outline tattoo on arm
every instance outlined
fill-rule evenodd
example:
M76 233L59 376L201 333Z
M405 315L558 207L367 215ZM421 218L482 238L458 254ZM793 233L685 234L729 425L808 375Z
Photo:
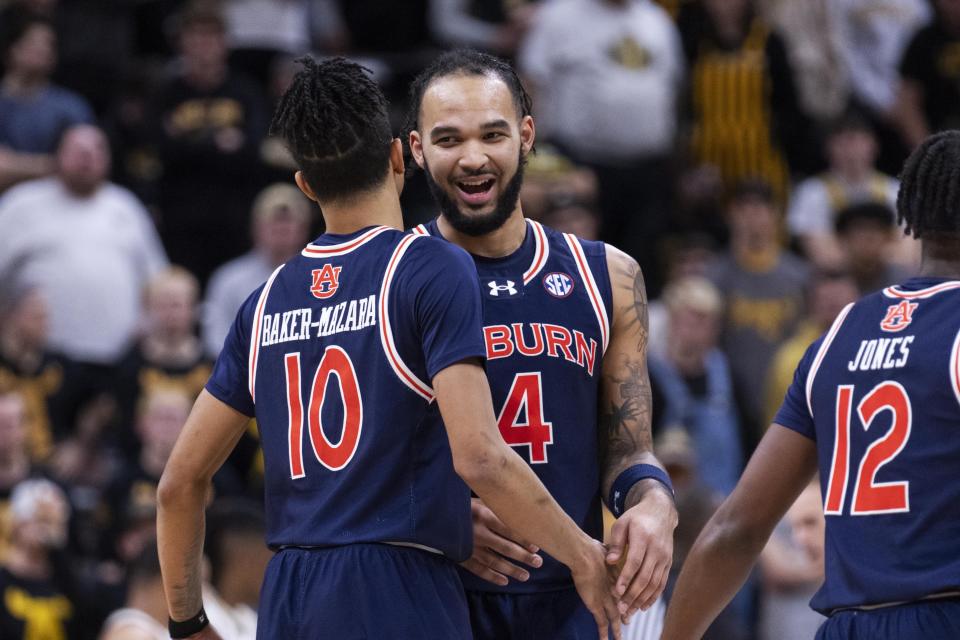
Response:
M646 362L646 350L648 338L647 296L642 272L636 261L620 253L610 267L616 307L609 360L604 364L600 413L598 422L601 465L605 491L623 469L639 462L643 455L652 453L651 421L652 415L652 396Z

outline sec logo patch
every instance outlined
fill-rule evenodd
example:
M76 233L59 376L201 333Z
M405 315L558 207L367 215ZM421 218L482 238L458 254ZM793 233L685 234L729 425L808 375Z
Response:
M544 287L549 294L558 298L565 298L574 290L574 283L571 277L565 273L557 272L553 272L544 276L543 281Z

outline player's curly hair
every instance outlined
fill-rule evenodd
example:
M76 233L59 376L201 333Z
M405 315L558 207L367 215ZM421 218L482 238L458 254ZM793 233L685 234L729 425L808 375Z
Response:
M496 76L506 84L512 95L519 119L532 114L532 101L515 70L509 63L492 55L469 49L458 49L446 52L438 57L414 79L409 90L408 111L404 123L402 139L406 150L410 132L419 128L419 119L423 97L427 89L435 79L456 75L476 76L491 75ZM407 166L415 166L412 162Z
M296 60L303 66L281 99L271 124L270 131L284 140L309 185L321 201L345 198L378 185L385 178L389 162L390 144L393 138L387 112L387 100L366 68L342 58L336 58L319 62L306 55Z
M960 130L948 130L928 137L907 159L900 177L900 188L897 200L897 218L899 224L903 224L906 231L916 238L935 232L960 233Z

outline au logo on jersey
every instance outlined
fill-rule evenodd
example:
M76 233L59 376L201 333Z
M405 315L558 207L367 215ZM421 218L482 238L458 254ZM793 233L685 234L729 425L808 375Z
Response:
M553 272L544 276L543 281L544 287L549 294L558 298L565 298L574 290L574 283L571 277L565 273L557 272Z
M325 263L322 268L312 270L312 284L310 288L311 293L318 299L326 299L332 297L336 292L339 286L339 278L342 266L333 267L330 263Z
M909 302L904 300L896 304L888 307L885 318L881 322L881 329L888 332L899 332L908 326L912 321L912 316L919 303Z

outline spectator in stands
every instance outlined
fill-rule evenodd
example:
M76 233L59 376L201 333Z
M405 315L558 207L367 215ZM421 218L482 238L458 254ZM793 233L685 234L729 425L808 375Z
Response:
M762 578L761 611L759 625L759 640L810 640L826 618L809 607L809 601L822 584L824 577L823 536L825 526L819 484L812 481L797 499L771 537L760 556L759 564ZM813 541L818 534L820 538L819 544Z
M167 627L167 612L156 541L152 540L129 568L126 602L124 607L111 613L104 625L99 640L166 640L170 638Z
M212 370L212 362L206 355L195 331L198 313L199 284L193 275L181 267L173 266L155 276L145 287L144 298L145 331L119 364L118 396L121 413L121 426L133 425L135 407L141 398L158 388L178 388L192 400L200 393ZM121 434L120 442L128 452L136 452L135 440L126 438Z
M203 343L207 354L211 359L216 357L243 301L260 285L266 281L274 269L298 253L307 244L311 224L312 208L309 202L294 185L277 183L260 192L251 208L253 247L251 251L220 266L211 277L203 307Z
M824 26L835 33L845 74L849 79L852 101L863 111L876 135L879 144L878 165L883 171L894 175L899 173L908 151L896 126L897 91L901 83L899 67L905 49L916 30L929 20L932 2L928 0L830 0L830 21ZM802 11L800 3L790 2L798 10Z
M791 199L787 216L787 222L790 233L797 238L803 251L816 266L823 268L836 268L842 266L843 254L834 230L837 213L849 205L870 202L895 207L899 181L878 171L875 166L877 144L872 128L865 119L853 112L849 112L829 124L824 145L829 164L828 169L819 175L808 178L798 185ZM918 259L919 242L905 235L897 248L897 259L904 263L912 263Z
M35 638L74 638L80 635L83 612L75 598L73 581L58 555L66 544L70 507L63 490L49 480L33 479L23 481L14 488L10 498L11 531L9 548L0 568L0 637L12 640L31 640Z
M730 248L710 267L708 276L726 297L721 346L730 362L736 396L739 402L746 442L750 448L758 441L763 427L763 396L755 391L763 388L765 373L777 348L794 330L803 312L803 295L808 269L801 260L784 250L779 239L782 217L769 185L758 181L744 181L738 185L728 206L727 219L730 231Z
M814 160L809 149L808 120L801 110L792 70L782 38L768 27L755 13L752 0L700 0L682 6L678 21L690 70L690 126L692 162L696 165L709 165L719 169L725 188L730 189L740 180L749 177L760 177L772 186L778 202L784 204L789 190L790 172L801 173L808 170Z
M955 0L932 0L934 19L914 34L907 47L900 65L901 79L897 101L896 118L902 136L910 148L915 147L930 134L947 129L960 128L960 65L956 53L960 44L960 3Z
M739 425L728 361L717 345L723 311L723 301L717 289L706 279L694 276L677 280L665 289L663 297L668 309L670 322L666 336L667 346L665 357L650 355L649 364L653 398L655 431L682 426L690 435L697 461L697 475L711 490L726 496L736 483L742 468L743 454L739 432Z
M29 456L27 424L25 418L25 403L21 394L14 390L0 388L0 562L5 557L11 530L11 523L9 509L9 498L14 487L32 474L34 469Z
M836 232L843 255L842 265L847 268L857 284L861 296L901 282L917 272L892 261L891 256L902 234L895 224L893 210L885 204L867 202L848 207L837 214L835 224Z
M55 165L53 154L63 133L74 124L92 122L93 114L87 102L78 95L52 84L50 79L56 64L56 36L52 24L46 19L21 10L7 11L0 26L0 52L3 74L0 84L0 192L18 182L48 175L54 171Z
M47 349L49 307L41 292L36 287L22 286L0 296L0 388L15 388L22 394L25 405L29 447L31 459L40 462L49 456L56 432L63 432L65 425L53 423L61 417L57 411L57 398L63 386L63 361Z
M163 169L159 190L164 242L173 262L185 266L204 283L215 267L245 251L249 245L246 209L258 186L260 145L266 130L265 107L262 95L251 81L231 71L228 66L224 19L215 3L201 0L189 4L178 20L178 41L182 72L161 87L154 104L156 111L151 118Z
M224 4L224 12L231 67L241 70L249 77L256 80L265 91L268 84L271 66L279 56L300 55L310 51L309 0L233 0Z
M791 337L785 341L775 353L766 372L764 415L764 424L771 424L793 379L797 364L812 342L826 332L843 307L860 297L860 292L854 279L847 272L834 270L815 270L806 286L804 317Z
M430 4L430 23L432 32L439 41L453 47L467 47L481 49L500 56L511 58L515 55L527 31L540 19L537 15L537 9L540 4L537 0L490 0L482 3L469 0L433 0Z
M142 288L149 279L167 264L164 252L149 215L132 194L106 180L111 161L103 131L90 125L79 125L66 131L57 153L57 175L17 185L0 198L0 282L13 287L36 286L49 303L50 321L49 347L72 361L65 371L64 411L69 417L90 394L112 389L114 368L133 338L140 314Z
M677 129L677 102L684 70L679 34L668 14L659 6L646 0L574 0L543 5L518 57L522 72L529 78L540 115L538 122L542 132L576 161L596 171L602 239L614 244L639 260L650 290L657 292L662 279L657 258L657 241L668 223L672 179L670 161Z

